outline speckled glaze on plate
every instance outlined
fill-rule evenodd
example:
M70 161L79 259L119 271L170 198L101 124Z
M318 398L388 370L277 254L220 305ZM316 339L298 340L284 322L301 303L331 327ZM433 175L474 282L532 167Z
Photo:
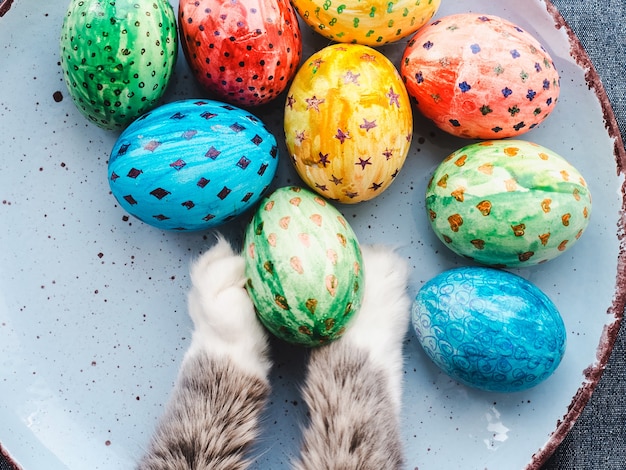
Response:
M0 60L4 68L0 99L0 248L0 452L25 469L131 469L146 444L168 396L191 335L185 304L190 260L213 243L211 232L190 234L162 232L133 219L117 205L107 186L106 164L117 134L88 124L69 99L58 58L58 39L67 1L38 2L4 0L0 28ZM540 0L444 1L437 17L466 10L505 17L531 32L548 48L561 74L561 100L552 115L540 126L523 136L563 155L584 175L594 196L594 213L586 233L570 251L544 265L512 271L539 286L561 310L569 340L562 363L551 377L533 389L511 394L485 393L459 385L432 365L411 333L407 334L402 426L408 469L463 468L467 469L538 468L560 442L582 410L605 367L623 314L626 286L624 256L624 149L604 90L584 51L553 6ZM468 142L447 136L416 115L413 143L405 165L394 184L379 198L353 206L339 206L362 243L383 242L398 244L412 266L411 295L438 272L468 263L445 248L429 228L423 197L429 177L442 158ZM301 349L275 342L274 346L273 393L256 453L255 469L284 469L298 449L300 424L306 412L298 394L305 356ZM257 112L280 139L282 159L275 185L301 182L288 162L281 132L283 100ZM200 95L181 54L165 102ZM304 26L305 57L329 43ZM241 243L244 221L238 220L223 229L234 242ZM404 42L380 48L397 66Z

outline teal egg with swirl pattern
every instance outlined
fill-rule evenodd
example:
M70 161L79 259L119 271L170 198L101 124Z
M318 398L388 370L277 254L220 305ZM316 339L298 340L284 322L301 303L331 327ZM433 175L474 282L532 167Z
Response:
M418 293L412 307L412 326L424 351L439 368L455 380L468 386L491 392L516 392L534 387L548 378L560 364L566 348L566 332L563 320L555 304L535 285L521 277L506 271L483 267L462 267L443 272L424 284Z

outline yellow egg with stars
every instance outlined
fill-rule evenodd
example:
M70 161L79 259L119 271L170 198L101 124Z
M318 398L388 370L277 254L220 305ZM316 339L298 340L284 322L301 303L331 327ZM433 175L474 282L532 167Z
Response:
M395 66L381 53L367 46L352 44L334 44L319 51L306 60L296 75L287 95L284 120L285 138L288 151L298 173L305 183L323 197L344 203L356 203L374 198L389 186L402 168L411 144L413 122L411 106L406 89Z

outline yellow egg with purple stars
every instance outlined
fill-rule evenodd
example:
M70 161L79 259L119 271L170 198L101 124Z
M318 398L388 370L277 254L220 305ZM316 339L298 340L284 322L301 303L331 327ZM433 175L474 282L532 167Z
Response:
M379 195L394 181L405 161L412 139L413 117L408 94L396 68L385 56L370 47L354 44L336 44L327 47L312 55L298 71L287 95L284 120L285 139L288 151L298 173L305 183L325 198L349 204L369 200Z

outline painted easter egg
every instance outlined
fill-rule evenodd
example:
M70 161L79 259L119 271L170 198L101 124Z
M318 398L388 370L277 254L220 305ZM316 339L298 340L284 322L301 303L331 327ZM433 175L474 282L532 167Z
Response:
M382 54L367 46L350 44L336 44L325 48L312 55L299 70L288 92L285 108L284 123L286 145L298 174L311 188L324 197L344 203L355 203L371 199L383 192L394 180L404 163L412 141L412 110L407 92L394 65Z
M275 98L286 88L296 72L302 51L302 41L297 17L288 0L181 0L179 4L179 19L181 42L186 59L196 79L207 91L212 93L219 99L243 106L254 106L267 103Z
M409 42L404 52L400 70L410 95L415 98L417 109L441 129L453 135L464 138L493 139L518 136L539 125L554 109L560 93L559 74L548 52L530 33L504 19L491 15L464 13L441 18L422 28Z
M465 147L448 156L435 170L426 190L426 207L432 228L438 237L454 252L487 265L502 267L518 267L534 265L555 258L573 246L581 236L588 225L592 207L591 195L583 176L561 156L542 146L521 140L482 141Z
M278 164L277 141L260 120L248 112L225 103L208 100L184 100L160 106L132 123L118 138L113 148L108 165L108 181L113 194L123 209L144 222L162 229L188 231L207 229L231 220L253 206L263 195L272 181Z
M425 352L435 364L454 379L466 385L493 392L515 392L534 387L549 377L557 368L564 354L566 346L566 331L561 315L552 301L535 285L512 273L489 268L471 267L462 267L443 272L423 285L417 295L412 308L412 324L417 337Z
M378 46L388 43L397 41L415 32L432 18L440 6L440 0L369 0L365 1L357 0L292 0L293 5L305 21L314 31L334 41L345 43L355 43L372 46Z
M177 42L176 19L172 8L167 0L71 0L62 27L60 42L61 66L70 96L81 113L92 122L105 129L120 129L158 104L170 80L177 57Z
M364 277L362 256L356 236L344 217L326 200L308 190L298 187L282 187L263 199L245 233L244 256L246 265L247 289L261 321L271 333L287 342L308 347L318 346L339 338L345 330L349 320L360 307L363 293Z

